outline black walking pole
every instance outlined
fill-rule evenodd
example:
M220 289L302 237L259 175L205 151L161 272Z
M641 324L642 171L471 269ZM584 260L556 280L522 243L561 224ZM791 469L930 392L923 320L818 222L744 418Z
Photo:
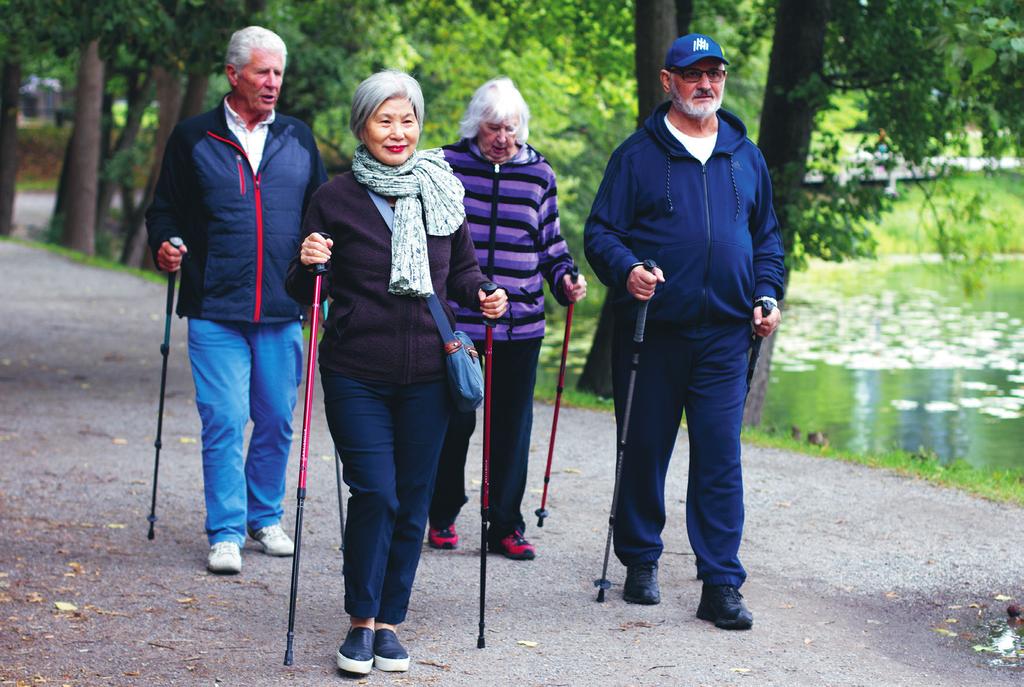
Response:
M174 296L177 271L171 271L168 275L164 337L160 350L162 357L162 364L158 413L158 421L156 437L154 444L155 450L154 472L152 489L151 510L148 517L149 527L147 538L153 541L155 523L158 519L155 513L156 503L160 451L162 447L162 423L164 407L166 381L168 362L171 324L173 312ZM179 249L184 245L181 237L171 237L168 241L174 248Z
M537 527L543 527L545 518L550 514L546 507L556 433L561 400L564 389L564 380L566 368L567 356L574 307L574 303L570 302L567 309L565 328L556 396L549 445L541 505L535 512L538 518ZM570 273L572 283L576 284L579 274L579 268L573 263Z
M301 439L300 459L297 494L297 508L294 541L295 546L292 565L286 650L284 665L290 666L293 662L294 625L301 543L301 535L306 485L314 379L315 375L317 336L319 321L320 298L323 274L327 272L327 265L318 263L314 268L315 277L310 322L309 347L307 360L303 423Z
M760 349L764 338L754 333L751 339L751 351L748 364L747 379L746 377L747 387L747 393L749 394L752 380L760 353ZM774 308L770 302L762 301L761 304L763 318L767 318Z
M493 320L484 317L485 331L484 367L485 371L484 424L481 495L481 539L480 564L479 634L476 648L485 648L484 632L485 628L486 570L487 540L489 513L489 482L491 421L490 416L492 392L491 387L492 367L493 331L495 324ZM497 290L498 286L491 282L486 282L480 287L488 297Z
M607 577L608 565L619 494L621 470L626 446L637 371L639 361L640 347L643 342L649 299L639 305L633 340L634 346L626 394L626 404L624 410L622 428L618 444L612 502L608 522L608 528L602 573L602 577L593 583L599 590L596 601L603 602L605 598L605 591L612 586ZM652 273L657 264L649 259L643 262L643 267Z

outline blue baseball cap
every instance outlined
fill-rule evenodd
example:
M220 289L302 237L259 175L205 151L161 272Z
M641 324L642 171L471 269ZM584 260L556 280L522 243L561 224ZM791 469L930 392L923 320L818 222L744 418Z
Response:
M705 58L712 58L720 60L724 64L729 64L725 58L721 46L706 34L693 33L678 38L673 42L666 56L665 63L666 69L687 67Z

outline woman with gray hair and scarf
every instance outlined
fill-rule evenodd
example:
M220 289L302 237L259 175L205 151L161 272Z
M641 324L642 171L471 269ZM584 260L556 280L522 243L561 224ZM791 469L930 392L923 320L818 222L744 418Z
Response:
M451 325L455 323L446 298L495 320L505 312L507 297L501 289L488 296L479 288L487 280L479 269L465 220L462 186L438 149L416 151L424 116L423 95L416 80L404 73L390 70L374 74L359 85L353 98L350 128L359 141L350 171L321 186L314 195L304 221L305 239L290 267L286 287L297 301L311 304L314 280L312 265L330 262L323 290L333 301L320 345L320 366L328 426L342 458L344 479L350 490L344 561L345 606L351 625L336 657L339 669L353 673L408 670L409 656L396 637L395 627L405 619L421 547L438 459L453 404L448 388L442 340L424 298L434 293L445 307ZM394 210L392 227L387 224L377 203L382 199Z

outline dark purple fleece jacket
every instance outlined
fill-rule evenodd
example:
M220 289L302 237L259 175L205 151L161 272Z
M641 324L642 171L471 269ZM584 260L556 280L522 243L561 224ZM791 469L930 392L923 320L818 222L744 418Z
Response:
M321 292L332 299L319 350L321 368L365 381L405 384L440 380L446 372L441 338L424 298L392 295L387 291L391 269L391 232L364 187L348 171L320 187L313 196L303 223L303 236L316 232L329 234L334 241L329 271L325 276ZM468 308L479 309L477 290L486 279L479 268L466 224L448 237L426 236L433 287L454 328L456 321L445 300L451 299ZM314 277L295 257L291 262L286 281L287 292L296 300L308 306L312 301Z

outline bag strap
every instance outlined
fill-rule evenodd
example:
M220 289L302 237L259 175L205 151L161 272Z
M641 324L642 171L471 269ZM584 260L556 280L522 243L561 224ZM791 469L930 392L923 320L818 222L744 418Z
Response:
M435 293L425 299L443 342L446 353L450 355L461 347L462 343L454 334L448 321L447 317ZM379 212L390 230L393 230L394 210L381 195L364 186Z

